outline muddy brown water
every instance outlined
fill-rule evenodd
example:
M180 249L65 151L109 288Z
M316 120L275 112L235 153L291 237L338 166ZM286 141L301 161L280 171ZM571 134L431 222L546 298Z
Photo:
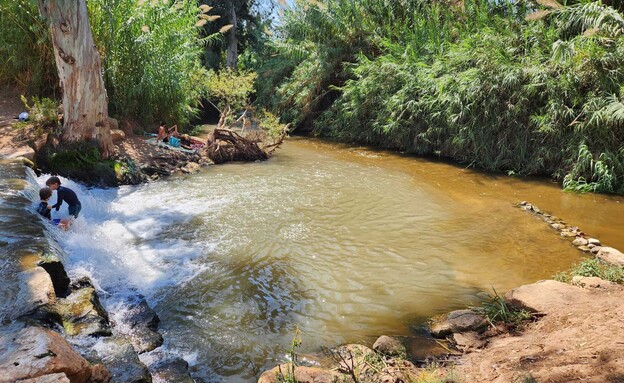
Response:
M200 381L253 382L262 370L284 361L296 326L302 331L301 354L315 354L321 347L350 342L372 343L378 335L413 335L428 317L475 303L481 291L502 293L511 288L549 277L582 259L583 255L544 222L513 206L524 199L578 227L609 245L624 250L624 198L600 195L580 195L563 192L557 182L486 174L450 164L357 147L333 144L311 139L291 138L269 162L215 166L193 176L175 177L153 184L103 191L80 189L84 217L76 224L80 231L59 239L74 265L74 274L86 269L110 298L124 288L146 295L161 317L161 329L166 339L164 349L190 361L194 377Z

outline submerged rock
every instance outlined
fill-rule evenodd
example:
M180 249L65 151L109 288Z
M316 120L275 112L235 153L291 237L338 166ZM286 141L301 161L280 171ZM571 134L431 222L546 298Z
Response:
M597 258L598 258L606 262L611 264L620 266L624 266L624 254L618 250L610 247L601 247L597 253Z
M435 337L444 337L452 333L483 330L487 325L487 321L484 316L478 314L471 310L456 310L438 319L434 319L430 327L431 334Z
M179 357L168 357L170 358L159 359L157 362L149 364L148 368L153 378L157 381L165 382L188 383L193 383L194 381L189 374L188 363L183 359Z
M394 337L386 336L385 335L379 337L375 342L373 346L374 350L384 355L388 356L405 357L406 355L406 349L400 340Z
M152 378L147 368L139 359L137 354L131 344L123 339L115 337L100 338L102 339L93 347L97 353L97 361L103 364L110 373L112 377L112 381L122 383L152 383Z

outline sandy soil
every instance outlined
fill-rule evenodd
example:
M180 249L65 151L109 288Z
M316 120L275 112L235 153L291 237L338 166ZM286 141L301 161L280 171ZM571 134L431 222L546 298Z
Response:
M29 156L35 153L27 145L25 138L21 136L19 131L15 129L11 126L21 112L26 110L20 99L19 92L9 88L0 88L0 159L7 158L12 158L20 156Z
M624 286L617 285L595 288L585 288L560 300L550 302L547 308L543 310L544 317L528 326L518 336L506 335L498 336L490 339L489 344L485 349L463 356L455 370L457 374L467 382L538 382L551 383L558 382L624 383L624 298Z

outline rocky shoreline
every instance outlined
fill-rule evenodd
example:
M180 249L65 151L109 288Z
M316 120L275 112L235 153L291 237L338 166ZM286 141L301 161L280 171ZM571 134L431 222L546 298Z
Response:
M154 380L164 382L192 382L186 362L182 358L159 355L148 366L141 361L138 355L158 349L164 341L158 330L158 316L140 296L128 302L123 315L112 320L100 302L96 289L88 278L70 280L63 264L64 254L47 234L41 220L26 209L32 202L15 190L27 187L25 167L18 162L4 164L6 172L0 190L6 196L3 207L11 212L0 227L8 240L0 243L3 285L2 294L5 303L0 313L2 320L0 327L0 383L24 382L35 383L69 382L74 383L93 382L146 383ZM18 226L11 223L20 222Z

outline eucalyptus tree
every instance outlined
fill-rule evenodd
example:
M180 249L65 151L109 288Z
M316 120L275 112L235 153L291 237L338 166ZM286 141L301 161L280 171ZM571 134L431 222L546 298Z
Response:
M85 0L39 0L39 6L42 17L49 23L54 51L54 55L63 94L63 107L64 123L60 138L61 142L71 143L86 141L95 141L99 143L101 157L108 158L112 152L113 146L108 117L108 100L102 76L100 55L95 48Z

